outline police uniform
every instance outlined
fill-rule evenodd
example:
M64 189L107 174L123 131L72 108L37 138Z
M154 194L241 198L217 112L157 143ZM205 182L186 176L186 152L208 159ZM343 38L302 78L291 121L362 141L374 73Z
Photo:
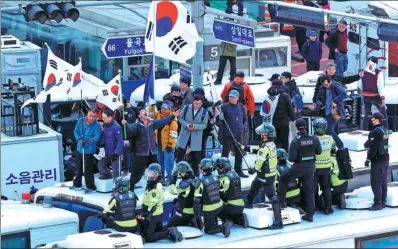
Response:
M257 173L256 177L253 181L248 195L246 200L250 204L252 204L256 196L261 188L263 188L266 196L270 199L275 196L275 190L274 186L276 171L277 161L276 150L276 146L272 141L268 141L264 143L263 142L257 154L257 159L255 165L255 169Z
M176 202L176 211L169 221L167 227L180 226L189 226L194 217L193 205L193 201L195 190L195 178L188 176L184 176L177 186L173 184L169 186L169 193L173 195L178 195Z
M153 183L147 183L147 187L143 198L142 209L142 217L144 224L143 234L147 242L154 242L158 241L162 239L167 239L169 232L163 228L162 220L163 210L163 204L164 192L162 184L159 182L155 182Z
M335 143L332 137L328 135L317 135L322 148L322 152L320 155L316 155L315 166L316 169L314 177L314 190L315 196L318 196L318 183L321 188L325 203L324 210L326 215L333 211L331 207L332 205L331 182L331 168L333 164L331 158L331 150L335 147Z
M282 177L281 175L278 192L279 201L284 207L286 202L286 195L288 184L291 180L298 178L302 184L306 202L306 215L302 218L311 222L315 212L314 191L313 183L314 185L315 162L315 155L319 155L323 152L318 138L308 134L305 128L307 123L302 119L296 119L296 127L300 128L297 135L290 144L289 155L289 161L293 162L293 166Z
M332 196L332 203L333 205L337 205L340 209L344 209L345 208L344 203L342 206L342 201L345 202L345 200L341 200L343 194L347 192L348 186L348 181L346 180L341 180L339 177L339 168L335 156L331 156L332 164L333 164L332 169L331 178L331 182L332 192L331 190Z
M225 204L221 217L223 221L231 220L235 224L242 225L240 226L246 227L245 220L246 219L243 213L244 207L244 202L242 198L241 180L239 176L235 171L229 171L224 173L219 177L221 181L223 189L222 190L223 194L222 198Z
M221 218L220 216L223 210L223 203L220 197L220 189L223 189L222 182L215 176L210 174L208 175L202 175L199 179L199 183L195 191L194 197L200 200L202 205L202 210L204 221L204 230L206 234L210 234L223 233L223 226L217 224L217 217Z
M137 231L136 208L137 197L136 197L135 193L128 191L129 192L117 193L115 195L110 201L107 209L104 209L103 214L106 214L110 212L114 212L114 220L112 226L114 229L120 232L129 232L134 233Z
M299 181L296 179L292 179L288 184L288 186L286 196L286 201L288 206L292 207L296 207L300 205L301 199L301 193ZM287 162L284 163L286 164L278 164L277 166L276 183L275 185L279 183L279 179L281 175L288 171L291 167L291 165Z
M367 155L367 161L371 163L371 186L374 196L374 206L370 209L375 210L379 210L381 206L385 206L386 199L387 195L387 176L389 161L388 145L389 141L389 134L385 127L379 124L373 127L368 137L369 145L369 149ZM375 113L372 117L380 120L380 124L382 122L382 118L376 115L381 113Z

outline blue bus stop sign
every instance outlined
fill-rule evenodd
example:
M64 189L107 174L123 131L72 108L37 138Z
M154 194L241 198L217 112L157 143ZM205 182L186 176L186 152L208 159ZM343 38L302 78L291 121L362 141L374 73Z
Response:
M131 57L149 55L153 53L146 52L145 47L145 38L143 34L139 36L113 37L108 38L102 46L102 50L104 54L108 59L113 58Z
M229 22L215 19L213 23L213 27L212 30L214 35L216 39L229 43L246 46L251 48L255 48L255 36L254 29L249 26L244 26Z
M186 68L186 67L181 66L180 69L180 78L186 77L190 79L192 79L192 74L191 70Z

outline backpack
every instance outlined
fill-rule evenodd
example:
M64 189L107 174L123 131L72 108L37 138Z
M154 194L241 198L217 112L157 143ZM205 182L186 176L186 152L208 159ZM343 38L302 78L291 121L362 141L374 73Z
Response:
M247 101L245 100L245 96L244 92L245 86L246 83L243 83L243 81L240 85L234 84L236 83L231 82L231 86L228 91L228 93L226 97L225 102L227 103L229 102L228 97L231 91L233 90L237 90L239 93L239 103L242 103L240 104L245 105Z
M206 109L202 107L203 108L202 111L201 117L201 121L202 123L206 115L206 111L207 111ZM183 116L185 120L187 112L188 111L188 107L186 107L185 109L184 107L184 111Z
M303 100L300 92L298 88L298 86L290 91L291 102L292 104L293 110L295 113L299 113L303 110L304 106ZM286 85L285 87L287 88Z

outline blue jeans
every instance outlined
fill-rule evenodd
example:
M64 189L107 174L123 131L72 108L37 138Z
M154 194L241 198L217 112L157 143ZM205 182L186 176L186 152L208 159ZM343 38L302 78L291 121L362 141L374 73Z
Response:
M347 54L341 53L343 52L338 52L334 61L336 65L336 75L340 75L343 76L344 72L347 71L348 63L348 59Z
M372 96L370 97L363 97L364 99L365 115L363 121L363 130L368 131L369 129L369 121L371 114L372 116L372 110L371 112L372 105L375 105L378 109L381 114L383 114L384 118L383 122L383 126L388 130L388 118L385 106L381 106L381 97L379 96Z
M344 148L344 144L343 143L339 137L335 130L337 125L338 125L338 120L334 119L332 115L328 115L327 114L326 119L328 123L327 128L327 133L332 136L339 150Z
M163 151L162 152L162 147L158 145L158 151L157 155L160 166L161 164L163 176L167 175L165 174L166 172L168 176L171 176L174 165L174 148L172 151L168 152L167 150Z

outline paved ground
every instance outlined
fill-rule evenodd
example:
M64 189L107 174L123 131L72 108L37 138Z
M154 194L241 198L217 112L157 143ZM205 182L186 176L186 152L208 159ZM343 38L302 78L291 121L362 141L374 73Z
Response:
M306 62L299 62L292 60L292 66L291 64L292 70L292 72L291 72L293 76L298 76L303 74L307 72L306 69ZM321 62L320 66L320 70L325 70L326 65L329 60L328 61L328 56L329 50L325 44L323 44L323 53ZM291 47L292 55L300 55L295 53L298 49L298 46L296 42L295 37L291 37Z

